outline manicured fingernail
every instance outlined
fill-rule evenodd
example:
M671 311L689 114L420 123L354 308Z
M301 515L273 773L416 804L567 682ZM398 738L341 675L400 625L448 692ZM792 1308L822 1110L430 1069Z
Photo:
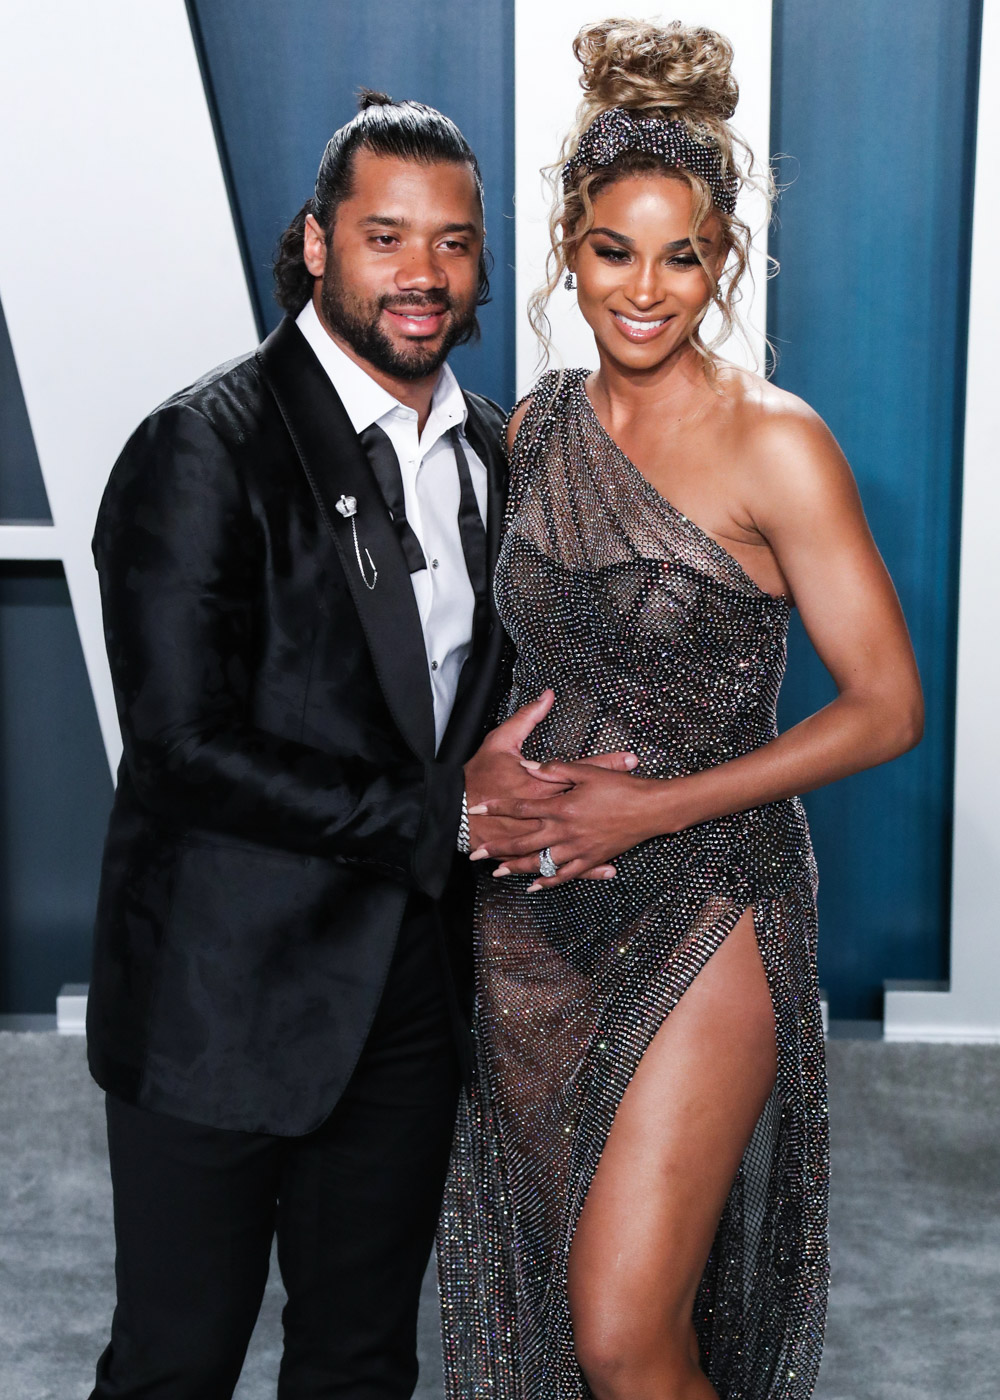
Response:
M604 873L603 879L611 879L615 878L617 873L615 869L613 868Z
M510 875L511 872L508 866L500 865L492 873L494 878Z
M529 886L526 891L527 894L532 894L539 891L544 888L539 882L535 882Z
M477 861L487 858L489 854L487 848L483 846L472 852L469 857L470 861Z
M488 808L486 804L478 804L468 808L466 813L470 816L475 815L482 815L488 813Z
M634 754L628 754L625 759L625 767L629 770L633 770L638 766L639 760Z
M539 762L523 759L520 760L522 766L529 770L537 770L542 766Z

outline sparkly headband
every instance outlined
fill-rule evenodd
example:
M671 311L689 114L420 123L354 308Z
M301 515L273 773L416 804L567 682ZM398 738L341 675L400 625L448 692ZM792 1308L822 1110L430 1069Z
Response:
M564 166L562 174L564 188L568 189L581 171L587 173L610 165L626 151L636 151L658 156L669 166L688 169L705 181L718 208L729 215L735 211L738 182L733 171L723 172L722 159L717 145L707 133L705 142L695 139L684 121L645 115L620 106L605 111L587 127L580 138L576 152Z

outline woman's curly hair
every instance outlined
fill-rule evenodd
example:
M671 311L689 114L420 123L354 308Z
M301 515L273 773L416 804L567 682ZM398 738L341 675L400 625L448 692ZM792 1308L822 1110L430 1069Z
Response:
M547 358L552 348L546 307L577 247L594 223L593 199L614 182L630 175L660 174L686 182L692 188L691 245L707 275L722 324L716 339L706 346L696 326L688 338L711 376L717 363L715 349L735 330L743 332L737 308L741 295L741 283L748 270L752 233L744 220L715 206L707 183L688 168L667 166L658 156L627 150L613 164L588 172L582 168L565 190L559 180L564 164L574 156L583 132L602 112L618 107L685 123L699 141L710 141L718 150L723 174L734 175L738 188L751 187L763 194L769 216L775 188L769 170L756 170L752 152L730 125L740 92L732 72L733 50L728 40L714 30L675 22L664 27L642 20L610 19L581 28L572 47L583 69L579 82L585 93L556 163L544 171L554 188L546 282L529 299L529 318ZM720 224L725 260L721 277L717 281L702 253L696 234L710 214Z

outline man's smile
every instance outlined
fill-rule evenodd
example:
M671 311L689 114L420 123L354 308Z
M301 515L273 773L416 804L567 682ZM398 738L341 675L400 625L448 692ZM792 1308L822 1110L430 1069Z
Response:
M439 333L447 315L447 308L399 308L385 307L384 311L390 318L393 325L406 336L417 338L431 338Z

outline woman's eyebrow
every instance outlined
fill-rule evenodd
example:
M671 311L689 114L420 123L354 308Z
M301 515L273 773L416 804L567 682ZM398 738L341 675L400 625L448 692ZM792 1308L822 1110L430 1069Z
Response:
M600 234L608 237L629 247L635 247L635 240L624 234L603 226L599 226L589 229L589 235ZM692 245L688 236L680 239L666 243L661 250L665 252L675 252ZM711 240L701 235L698 241L711 248Z
M634 246L634 240L623 234L606 227L594 227L589 230L589 234L602 234L630 247Z

